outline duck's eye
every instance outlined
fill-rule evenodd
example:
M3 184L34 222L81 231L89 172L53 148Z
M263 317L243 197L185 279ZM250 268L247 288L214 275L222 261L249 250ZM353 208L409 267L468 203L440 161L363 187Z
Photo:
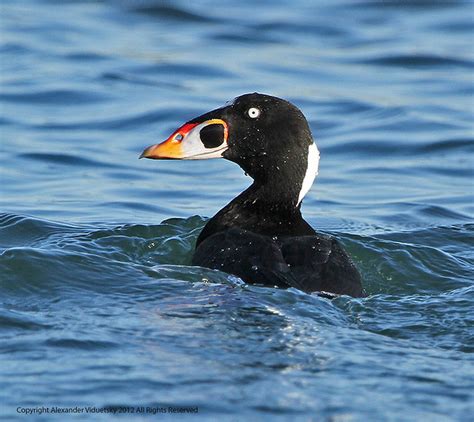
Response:
M260 116L260 112L261 113L259 109L255 107L251 107L247 112L248 116L253 119L254 119Z

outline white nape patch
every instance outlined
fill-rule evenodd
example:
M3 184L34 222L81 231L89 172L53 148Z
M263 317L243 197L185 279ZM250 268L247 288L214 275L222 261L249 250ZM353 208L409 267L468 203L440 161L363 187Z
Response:
M308 165L306 171L305 177L304 177L300 193L299 194L297 206L299 205L304 197L310 189L318 172L320 155L315 143L312 143L308 148L308 154L307 159Z

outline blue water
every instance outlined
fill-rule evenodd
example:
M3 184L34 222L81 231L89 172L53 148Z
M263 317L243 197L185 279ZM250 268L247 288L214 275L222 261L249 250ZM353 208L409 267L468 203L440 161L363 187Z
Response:
M473 2L453 1L229 1L2 1L0 12L1 148L0 289L1 415L9 419L47 420L53 415L27 417L22 412L43 407L129 406L135 408L198 407L198 414L173 416L186 420L453 421L471 421L474 410L474 273L473 90L474 85ZM163 162L137 160L144 147L163 139L190 118L217 107L243 93L256 91L287 98L301 108L307 117L321 153L320 174L303 204L304 217L318 230L338 237L353 257L363 277L368 297L327 299L299 292L245 285L236 278L220 272L190 267L193 245L205 221L251 183L236 165L227 161ZM76 419L111 420L118 416L83 413ZM145 420L171 415L128 414L122 419Z

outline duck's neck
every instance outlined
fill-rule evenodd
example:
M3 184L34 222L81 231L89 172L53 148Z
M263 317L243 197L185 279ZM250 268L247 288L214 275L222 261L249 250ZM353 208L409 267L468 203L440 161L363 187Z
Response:
M303 220L300 209L299 196L300 191L294 185L289 186L286 179L274 180L270 183L263 183L255 182L246 190L228 204L212 218L208 222L198 239L198 244L214 233L231 228L238 228L251 231L255 233L272 236L315 234L314 230Z
M275 219L277 215L290 216L296 214L300 214L300 204L298 203L299 189L295 185L288 182L289 179L283 178L275 178L269 183L264 183L256 181L246 190L225 207L224 210L229 206L229 211L234 210L244 213L250 213L257 214L262 216L268 214L273 215Z
M231 228L238 228L269 236L293 236L312 235L316 233L302 218L300 209L302 199L310 188L318 171L319 157L319 152L314 143L311 142L308 148L307 154L303 154L300 160L285 160L279 165L265 162L261 159L248 170L254 178L254 183L246 190L233 200L214 216L209 221L199 236L197 244L213 234ZM240 166L245 170L245 166ZM262 169L268 171L258 171Z

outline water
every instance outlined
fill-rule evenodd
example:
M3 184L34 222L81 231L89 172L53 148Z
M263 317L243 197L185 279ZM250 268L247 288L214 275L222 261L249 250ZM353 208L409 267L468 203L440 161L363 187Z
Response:
M200 419L261 419L351 421L380 420L469 420L474 410L473 255L473 92L472 3L456 1L370 2L340 1L240 2L134 1L107 2L4 0L1 7L1 217L0 298L2 415L9 419L25 417L16 408L93 406L198 407ZM362 272L368 298L328 300L296 291L249 286L223 273L189 267L194 242L205 221L246 187L250 181L235 164L221 160L198 162L156 162L136 159L144 147L163 139L186 120L216 107L241 94L256 90L293 100L307 116L322 154L320 173L302 208L306 218L315 228L340 238ZM114 419L118 416L83 414L77 419ZM136 414L134 421L166 415ZM189 420L197 415L181 415L180 419Z

